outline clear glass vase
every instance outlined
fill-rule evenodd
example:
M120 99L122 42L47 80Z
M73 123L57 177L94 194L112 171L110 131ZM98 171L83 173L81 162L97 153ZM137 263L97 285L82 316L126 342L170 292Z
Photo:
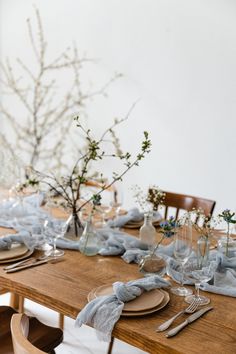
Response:
M229 258L236 257L236 241L231 238L223 237L218 240L218 251L220 252Z
M81 236L84 230L84 228L81 220L78 214L76 213L72 213L69 217L66 222L67 226L67 229L65 234L64 237L75 241L79 241L79 239Z
M209 261L209 254L210 246L210 242L207 236L201 235L198 240L197 243L197 258L199 266L201 266L201 267Z
M156 240L156 230L152 223L153 216L154 215L150 212L144 214L144 223L141 227L139 231L139 238L142 243L147 244L149 249L152 249L155 244Z
M99 250L99 243L98 239L97 234L93 227L92 222L91 220L88 220L85 225L84 231L83 231L82 235L79 240L79 248L81 253L88 256L93 256L97 254Z
M165 275L166 271L166 262L161 255L155 255L157 254L150 253L150 254L143 257L139 263L139 271L145 276L157 275L161 276L161 277Z

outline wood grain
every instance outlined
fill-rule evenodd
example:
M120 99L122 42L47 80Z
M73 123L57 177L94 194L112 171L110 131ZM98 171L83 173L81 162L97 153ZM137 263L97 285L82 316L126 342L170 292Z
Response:
M87 302L87 295L93 288L118 281L128 281L141 277L136 264L127 264L119 257L103 257L99 256L87 257L76 251L65 251L64 260L55 264L45 264L16 273L6 274L3 270L3 266L0 267L0 286L46 306L72 318L76 318L77 315ZM186 305L183 298L170 294L170 302L165 308L155 313L141 317L121 318L116 325L113 332L113 336L150 353L171 354L179 353L194 354L204 353L213 354L231 354L236 353L236 302L234 298L208 293L214 310L185 329L175 337L167 339L164 333L155 333L156 327L179 311ZM182 321L182 317L175 322L175 326Z

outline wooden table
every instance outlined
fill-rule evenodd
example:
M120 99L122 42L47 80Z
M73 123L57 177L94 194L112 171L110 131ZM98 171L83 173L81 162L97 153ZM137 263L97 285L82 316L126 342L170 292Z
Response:
M91 289L104 284L109 284L115 281L127 281L141 277L135 264L128 265L119 257L103 257L99 256L87 257L76 251L65 251L65 256L63 260L55 264L48 264L11 274L6 274L0 266L0 286L59 312L74 319L87 302L87 296ZM207 293L211 299L214 310L209 312L202 318L186 328L175 337L167 339L164 334L155 332L156 327L173 315L185 306L183 298L170 294L170 302L165 308L155 313L141 317L126 318L122 316L114 328L113 336L117 338L152 354L159 353L184 353L188 354L195 353L219 354L236 353L236 302L234 298ZM174 323L178 324L182 321L183 317Z

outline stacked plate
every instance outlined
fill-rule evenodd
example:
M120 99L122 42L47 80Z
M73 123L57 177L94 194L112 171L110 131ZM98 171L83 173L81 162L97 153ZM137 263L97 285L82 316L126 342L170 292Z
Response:
M128 222L122 227L130 229L135 229L140 228L143 224L144 220L138 221L132 221L132 220ZM153 220L153 226L158 227L160 223L161 220Z
M155 290L148 291L143 292L143 294L135 299L129 302L125 303L124 308L122 312L122 316L139 316L149 314L157 311L165 307L169 301L169 294L165 291L161 289L153 289ZM89 302L99 296L109 295L113 295L113 290L112 285L104 285L94 289L89 293L88 298Z
M12 244L10 249L4 250L0 250L0 264L5 263L9 263L24 259L30 256L33 252L33 250L29 250L24 244L23 244L16 243Z

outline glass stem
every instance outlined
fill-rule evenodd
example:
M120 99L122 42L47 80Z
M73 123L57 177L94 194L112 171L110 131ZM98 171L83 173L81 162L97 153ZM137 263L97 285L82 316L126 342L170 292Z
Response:
M181 287L183 287L184 283L184 264L185 263L181 262Z
M56 238L54 238L53 243L53 250L55 253L56 249Z
M196 282L195 284L196 296L198 299L200 296L199 292L200 290L200 283Z
M229 227L229 223L227 223L227 235L226 250L226 256L228 256L229 241L229 236L230 232Z

